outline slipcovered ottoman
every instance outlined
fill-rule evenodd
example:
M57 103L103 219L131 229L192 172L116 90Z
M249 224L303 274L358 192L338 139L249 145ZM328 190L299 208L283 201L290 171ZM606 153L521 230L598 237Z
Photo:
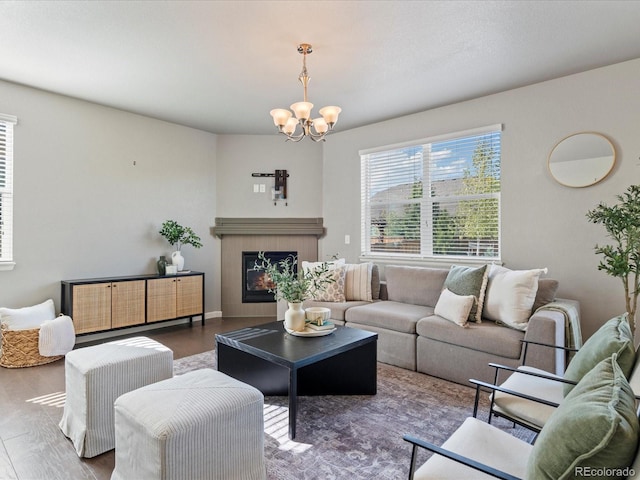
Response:
M263 412L264 398L260 390L212 369L202 369L159 382L122 395L115 401L115 418L116 440L115 465L111 480L152 479L173 480L197 479L224 480L265 480Z
M65 361L65 382L66 398L63 415L59 425L62 431L73 443L78 455L82 457L90 458L115 448L114 411L114 401L122 394L143 386L173 377L173 352L164 345L145 337L136 337L78 349L68 352Z

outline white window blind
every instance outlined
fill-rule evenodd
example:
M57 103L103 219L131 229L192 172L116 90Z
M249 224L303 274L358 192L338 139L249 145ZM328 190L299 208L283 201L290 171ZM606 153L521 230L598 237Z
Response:
M4 263L13 262L13 128L17 121L16 117L0 114L0 264Z
M363 255L405 256L431 258L440 257L456 257L494 259L500 258L500 179L501 125L497 125L455 134L361 152L362 229Z

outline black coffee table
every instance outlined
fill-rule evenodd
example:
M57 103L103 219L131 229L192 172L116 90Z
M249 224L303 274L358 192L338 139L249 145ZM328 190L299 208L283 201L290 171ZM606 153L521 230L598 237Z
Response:
M216 349L218 370L257 388L266 396L289 395L289 435L292 440L296 434L297 400L298 395L375 395L377 390L377 357L376 352L377 334L362 330L338 326L336 332L320 337L297 337L285 332L282 321L265 324L216 335Z

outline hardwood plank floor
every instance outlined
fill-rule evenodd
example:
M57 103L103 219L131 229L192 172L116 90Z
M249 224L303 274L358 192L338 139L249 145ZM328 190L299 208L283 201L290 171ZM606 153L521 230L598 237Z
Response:
M64 369L64 359L51 364L35 367L14 369L0 368L0 480L109 480L114 466L114 450L90 459L79 458L71 442L63 435L58 426L63 410L61 398L65 388ZM125 329L121 338L145 335L173 349L175 359L214 349L214 334L265 323L275 319L266 317L216 319L207 320L205 326L195 322L192 327L181 325L127 335ZM77 348L114 340L110 339L78 344Z

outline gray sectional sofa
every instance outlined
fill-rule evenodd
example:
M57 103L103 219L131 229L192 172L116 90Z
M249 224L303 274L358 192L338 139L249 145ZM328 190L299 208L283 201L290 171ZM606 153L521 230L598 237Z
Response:
M492 382L494 369L488 366L489 361L515 367L523 363L523 339L564 346L568 321L567 311L579 312L579 304L574 300L554 299L558 281L539 278L535 301L525 331L509 327L497 322L483 318L481 323L469 322L466 329L434 313L450 269L387 265L384 271L385 281L381 283L378 267L374 264L371 277L373 297L370 301L321 302L312 300L305 301L304 307L318 306L330 308L333 323L378 333L378 361L464 384L471 378ZM563 374L565 360L563 351L530 345L525 363L554 373ZM553 307L545 308L552 301Z

